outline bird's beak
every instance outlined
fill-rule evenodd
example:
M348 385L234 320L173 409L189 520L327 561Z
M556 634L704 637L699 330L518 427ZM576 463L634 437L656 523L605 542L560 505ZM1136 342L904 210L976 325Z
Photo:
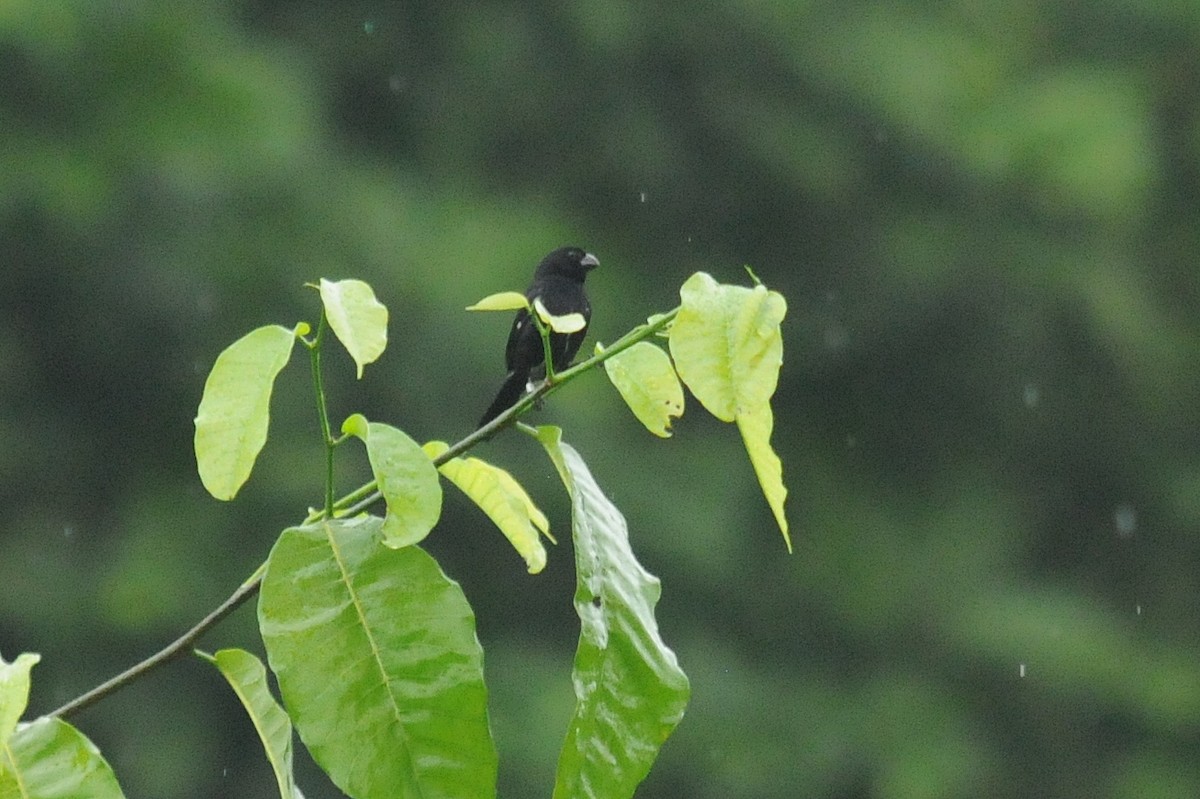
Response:
M590 253L586 253L579 263L589 270L599 266L600 262L596 256Z

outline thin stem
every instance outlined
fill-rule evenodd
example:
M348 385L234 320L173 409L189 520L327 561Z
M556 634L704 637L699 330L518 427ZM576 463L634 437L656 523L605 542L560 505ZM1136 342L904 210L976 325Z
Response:
M92 705L146 674L186 653L201 636L256 594L260 588L266 566L265 562L221 604L181 636L157 652L121 673L54 710L49 715L55 717L69 717ZM540 399L586 371L658 332L672 321L679 312L677 308L650 322L635 328L598 354L564 371L552 382L548 381L491 422L451 446L432 461L436 467L470 449L496 432ZM325 509L311 514L305 521L310 524L323 518L332 518L334 509L341 515L350 515L365 509L381 497L374 482L362 486L335 503L332 498L332 472L330 468ZM316 338L309 346L314 353L313 362L319 410L328 453L332 452L333 440L330 434L323 392L320 383L319 345L325 321L323 316Z
M316 403L325 451L326 468L324 500L324 509L326 517L332 517L334 512L334 450L337 442L333 439L329 418L321 365L322 346L327 323L326 314L322 311L315 339L309 346L311 366Z

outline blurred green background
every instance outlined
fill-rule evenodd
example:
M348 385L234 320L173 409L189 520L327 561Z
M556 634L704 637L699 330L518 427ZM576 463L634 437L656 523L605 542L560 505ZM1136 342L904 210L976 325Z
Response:
M674 306L679 284L696 269L742 283L744 263L788 298L784 369L774 405L797 553L787 556L736 435L693 403L667 443L647 435L598 373L556 395L538 419L560 424L629 520L634 547L664 585L660 625L693 681L694 701L638 795L644 798L1195 797L1200 795L1200 318L1200 6L1190 0L882 2L372 2L2 0L0 13L0 653L41 652L30 712L46 712L167 642L225 597L265 556L276 533L320 500L320 454L305 361L297 357L274 397L272 438L250 484L232 505L210 500L195 477L191 422L207 370L222 347L258 324L315 321L316 297L301 284L323 276L367 279L391 310L390 352L357 383L349 360L328 358L334 416L360 411L424 439L464 436L499 384L508 319L461 312L482 294L524 287L537 259L560 243L584 245L603 260L588 285L595 309L591 340L611 341L647 315ZM428 545L477 607L505 797L547 796L571 701L573 571L569 541L552 552L548 570L535 578L476 509L448 490L444 519ZM131 797L270 796L274 785L249 723L213 669L186 659L74 719L103 749ZM553 471L533 443L506 434L478 453L513 470L563 533L569 513ZM247 607L204 639L205 648L260 645ZM340 795L309 763L301 779L309 799ZM363 460L348 450L339 477L345 489L364 480Z

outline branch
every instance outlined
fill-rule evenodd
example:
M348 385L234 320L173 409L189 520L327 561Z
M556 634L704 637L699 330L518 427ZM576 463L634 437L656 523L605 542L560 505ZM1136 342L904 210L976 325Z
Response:
M186 653L197 640L209 629L221 621L257 592L261 584L263 567L260 567L256 573L220 605L184 634L167 646L141 662L51 712L51 717L64 717L71 716L111 694L128 683Z
M148 673L188 652L203 635L258 592L266 564L258 566L256 572L215 609L177 639L149 657L51 712L48 716L65 718L85 709ZM633 329L601 352L549 379L495 419L454 444L432 461L435 466L440 466L490 437L540 400L583 373L599 365L638 342L652 336L669 324L679 312L677 308ZM338 516L354 515L381 498L374 481L353 491L333 505ZM309 515L304 523L312 523L325 517L325 511L317 511Z

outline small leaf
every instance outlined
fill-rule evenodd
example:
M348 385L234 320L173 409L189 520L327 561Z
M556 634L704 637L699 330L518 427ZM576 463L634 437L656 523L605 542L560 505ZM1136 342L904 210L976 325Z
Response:
M557 799L628 799L651 768L663 744L682 717L691 691L688 680L659 634L653 610L661 594L660 581L641 567L629 545L626 520L600 489L578 452L563 442L558 428L542 427L535 432L558 469L571 496L577 581L574 603L582 625L572 676L577 703L560 756L553 796Z
M768 401L774 392L782 359L782 339L779 326L786 312L786 302L782 296L761 286L750 288L718 284L706 273L696 273L681 286L682 306L670 331L670 349L679 375L705 407L716 417L727 422L734 421L739 407L753 407Z
M255 655L240 649L223 649L211 656L201 654L220 670L245 708L259 735L275 775L282 799L295 799L297 792L294 781L292 745L292 726L290 718L274 699L267 684L265 667Z
M249 477L256 459L267 438L270 399L276 377L289 360L295 340L295 332L279 325L268 325L250 332L226 348L218 357L207 379L195 422L194 446L200 479L211 495L220 500L231 500Z
M738 415L737 424L747 451L761 487L783 536L789 553L793 552L784 506L787 490L782 481L782 469L780 460L770 445L770 439L773 427L773 415L769 403L764 403L756 408Z
M58 718L44 717L30 723L19 725L0 752L0 796L4 799L42 799L75 797L90 799L123 799L123 794L112 770L95 745L74 727Z
M375 361L386 350L388 310L376 297L371 287L365 282L357 280L330 281L324 278L320 280L319 289L326 316L333 331L356 363L358 379L362 378L364 366Z
M449 460L439 467L439 471L473 501L492 521L508 539L514 548L526 562L529 573L536 574L543 570L547 561L547 554L538 535L539 531L552 541L547 518L536 506L517 480L505 470L474 457L456 457ZM448 449L446 442L432 441L423 447L430 458L436 458Z
M524 295L517 292L508 291L492 294L482 299L473 305L466 307L467 311L508 311L524 309L528 308L528 300Z
M581 331L586 327L587 321L581 313L571 313L560 316L550 313L543 303L540 297L534 299L533 305L541 321L549 326L554 332L567 334Z
M369 423L361 414L354 414L343 423L342 432L364 440L374 476L387 504L387 514L382 530L384 543L393 549L408 546L424 539L437 523L441 512L442 493L436 470L423 450L415 441L398 429L382 423Z
M638 420L652 433L661 437L670 437L671 418L682 416L684 406L683 390L668 355L658 346L642 340L604 362L606 373Z
M0 752L15 729L18 721L26 709L31 685L30 672L33 666L40 661L40 654L24 653L19 655L13 663L7 663L0 656Z
M495 797L497 758L489 730L481 650L471 609L458 585L444 575L433 559L416 545L394 550L378 545L380 519L362 515L284 530L271 552L262 583L258 609L261 634L285 704L300 735L315 760L345 794L355 797Z

